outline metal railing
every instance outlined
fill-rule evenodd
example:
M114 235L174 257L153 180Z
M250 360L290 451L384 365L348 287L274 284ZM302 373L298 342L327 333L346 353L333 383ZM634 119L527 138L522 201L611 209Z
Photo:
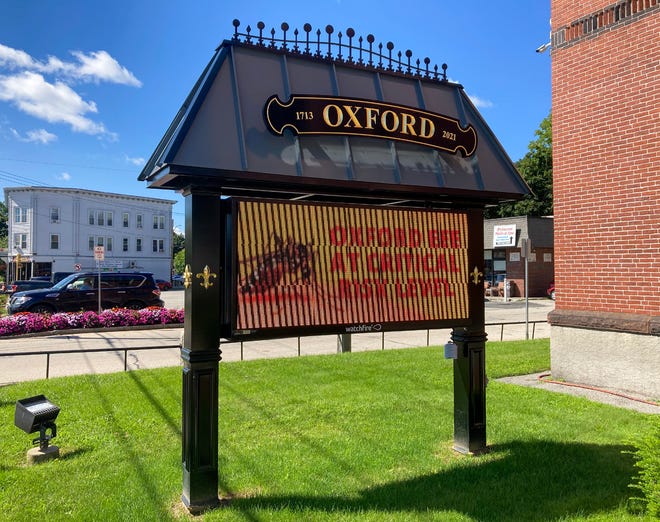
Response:
M45 379L49 379L50 373L51 355L103 353L123 353L123 371L128 371L128 353L133 352L178 349L180 348L180 343L163 345L151 346L117 347L83 349L79 348L75 349L66 349L31 351L11 352L0 352L0 358L7 357L42 356L46 357ZM535 338L537 323L548 324L546 320L539 320L537 321L528 321L493 323L486 323L485 328L500 326L500 341L502 341L504 336L504 327L509 326L532 325L531 339ZM244 360L244 351L245 345L251 341L243 341L237 342L233 341L221 341L220 345L236 344L240 343L240 361ZM301 337L297 337L297 356L301 356ZM386 332L381 332L381 350L385 350L385 336ZM430 346L430 337L431 329L426 329L426 346Z

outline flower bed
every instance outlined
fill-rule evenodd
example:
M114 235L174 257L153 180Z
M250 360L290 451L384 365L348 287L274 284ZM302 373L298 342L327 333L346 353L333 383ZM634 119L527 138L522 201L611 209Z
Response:
M74 329L114 327L124 327L163 324L181 324L184 320L184 311L157 307L150 307L139 310L133 310L121 308L108 309L98 313L92 311L68 313L42 314L23 312L0 318L0 336L8 336L50 331L56 331Z

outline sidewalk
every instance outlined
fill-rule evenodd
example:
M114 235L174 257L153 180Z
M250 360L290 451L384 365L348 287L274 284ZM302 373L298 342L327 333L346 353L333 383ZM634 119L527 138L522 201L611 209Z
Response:
M59 332L51 335L17 338L0 338L0 353L40 352L36 355L0 358L0 384L45 378L48 371L48 377L113 372L181 365L180 352L178 348L151 350L134 350L141 347L179 346L182 327L164 329L152 328L139 330ZM227 343L221 344L222 360L226 362L267 358L292 357L302 355L337 354L337 335L325 335L321 336ZM352 351L388 350L431 345L441 346L450 340L451 329L377 333L352 334ZM486 322L509 323L515 322L521 324L485 327L490 341L525 339L525 305L523 300L506 302L493 300L486 303ZM545 322L548 312L554 308L554 301L545 300L530 300L529 320L544 322L529 325L529 338L549 337L549 325ZM70 354L54 354L48 357L45 352L55 352L64 350L88 350L84 353ZM88 353L95 349L109 349L107 352Z

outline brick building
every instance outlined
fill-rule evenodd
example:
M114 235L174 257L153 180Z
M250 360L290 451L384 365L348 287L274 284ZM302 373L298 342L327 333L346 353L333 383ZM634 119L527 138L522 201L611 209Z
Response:
M607 385L660 398L660 0L552 0L552 92L556 309L550 316L551 330L552 374L557 378L597 385Z

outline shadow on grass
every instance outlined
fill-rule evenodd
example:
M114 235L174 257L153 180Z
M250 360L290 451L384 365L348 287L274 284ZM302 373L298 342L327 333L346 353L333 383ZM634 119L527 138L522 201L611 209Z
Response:
M92 448L86 447L82 447L74 450L61 450L60 460L69 460L81 457L88 453L92 453Z
M616 509L631 495L628 487L633 473L633 462L630 456L622 453L625 447L575 443L535 442L514 442L494 447L488 457L477 457L451 469L428 475L374 486L360 491L357 497L290 495L241 498L240 492L230 503L231 508L248 514L264 510L288 510L296 512L350 513L379 512L387 519L387 513L439 513L445 511L462 513L476 520L511 520L544 521L578 514L582 516Z

